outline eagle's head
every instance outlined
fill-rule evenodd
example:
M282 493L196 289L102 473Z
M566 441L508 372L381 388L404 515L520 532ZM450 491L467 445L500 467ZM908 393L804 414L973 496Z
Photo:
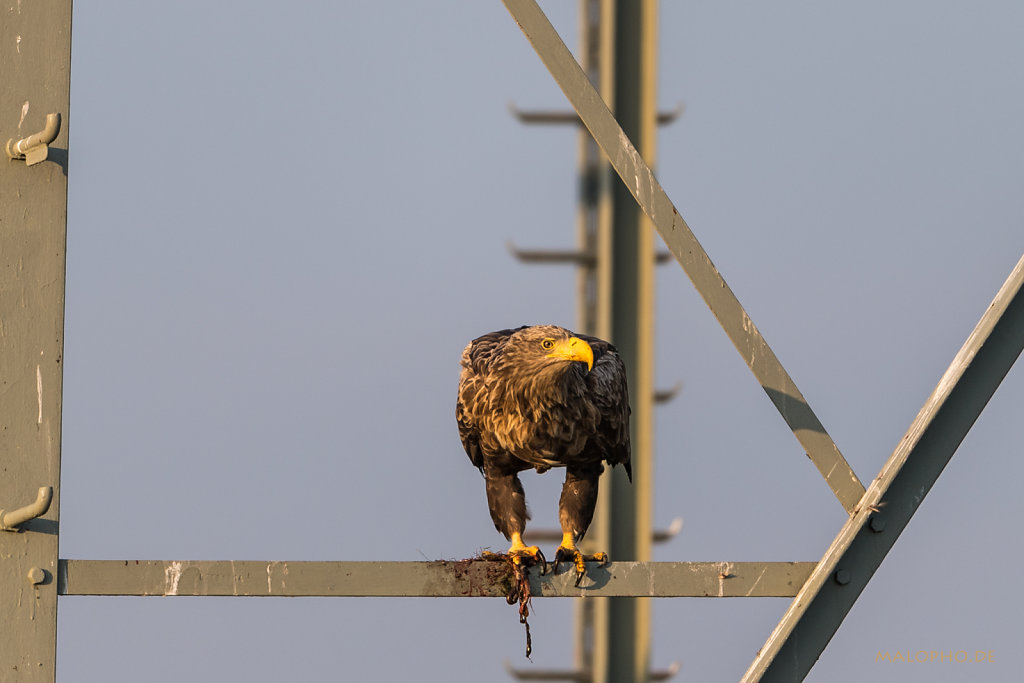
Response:
M530 374L567 373L575 367L582 371L583 366L575 363L585 364L587 373L592 369L594 361L593 349L586 341L575 336L568 330L554 325L542 325L522 328L512 334L505 345L503 356L522 373Z

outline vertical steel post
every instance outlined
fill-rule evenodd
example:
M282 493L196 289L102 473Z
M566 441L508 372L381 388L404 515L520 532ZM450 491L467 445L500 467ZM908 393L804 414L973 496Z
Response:
M634 479L631 486L621 468L607 472L602 482L603 498L607 503L600 520L607 535L602 539L611 557L617 561L650 559L652 522L653 414L653 304L655 255L652 226L626 187L615 179L607 164L604 181L610 188L610 219L608 285L609 337L623 356L629 375ZM622 127L649 165L654 163L657 124L656 63L657 0L605 0L602 25L608 42L602 53L601 90ZM647 681L650 661L650 601L627 598L608 598L596 607L593 681Z
M0 620L3 624L3 637L0 641L0 680L39 683L55 681L60 452L67 170L67 116L69 108L71 0L55 0L48 2L6 3L0 34L0 148L28 152L28 161L0 154L0 409L0 507L9 513L39 499L38 504L24 513L3 516L17 522L47 507L49 512L20 524L17 531L0 530ZM31 137L47 128L47 114L62 114L64 127L46 149L31 145L47 135ZM53 486L52 502L39 490ZM17 149L19 140L29 149Z
M578 268L578 305L576 330L605 339L610 338L610 234L612 171L586 127L578 126L578 164L579 172L577 232L577 243L581 253L594 255L591 265ZM601 54L604 43L602 35L602 7L607 0L580 0L580 40L579 61L590 80L603 90ZM574 667L577 672L593 671L594 661L596 602L606 603L606 598L586 599L574 600L575 630ZM588 547L599 551L606 547L608 514L599 508L587 539Z

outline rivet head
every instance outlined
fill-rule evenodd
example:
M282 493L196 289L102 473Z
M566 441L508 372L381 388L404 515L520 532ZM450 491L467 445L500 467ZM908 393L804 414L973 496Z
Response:
M30 583L34 585L42 584L46 579L46 571L39 567L33 567L28 571L27 577Z
M840 569L835 572L834 577L835 582L840 585L844 585L848 584L851 580L851 575L849 570L844 569Z
M875 515L870 518L869 523L870 528L873 532L878 533L882 532L886 527L886 521L882 518L876 515Z

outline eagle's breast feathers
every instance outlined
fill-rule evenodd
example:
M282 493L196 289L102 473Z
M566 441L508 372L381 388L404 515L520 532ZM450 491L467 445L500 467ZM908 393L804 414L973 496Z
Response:
M624 365L613 345L595 338L575 335L556 326L539 326L497 331L475 339L463 350L456 414L462 443L473 464L482 469L491 461L517 469L536 468L541 471L557 466L599 467L601 462L624 465L630 472L628 396Z

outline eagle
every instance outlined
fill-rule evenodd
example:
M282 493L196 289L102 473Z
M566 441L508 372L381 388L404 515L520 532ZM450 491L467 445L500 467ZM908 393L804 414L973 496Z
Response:
M508 554L516 564L545 562L538 547L525 545L522 536L529 516L519 472L532 468L541 473L558 466L567 468L559 503L559 516L562 538L554 563L572 562L577 572L577 586L585 572L585 561L607 562L607 554L583 555L577 547L593 519L603 465L622 465L631 482L629 405L625 366L615 347L607 341L573 332L555 325L540 325L495 331L472 340L462 352L456 414L460 438L469 459L483 473L490 516L497 530L511 542Z

